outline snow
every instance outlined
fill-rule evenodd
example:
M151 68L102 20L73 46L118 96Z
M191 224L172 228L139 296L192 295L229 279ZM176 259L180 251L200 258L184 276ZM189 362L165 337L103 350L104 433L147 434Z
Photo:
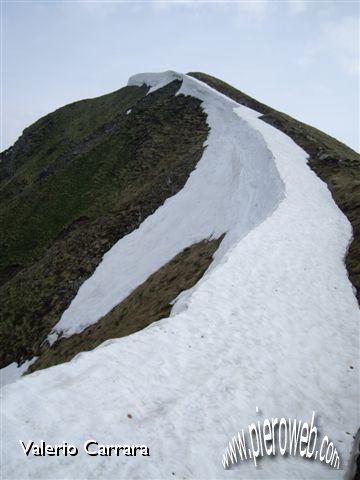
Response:
M184 75L174 71L167 71L162 73L155 73L137 74L130 77L128 82L128 86L139 86L146 85L151 87L146 95L148 95L159 89L163 87L169 83L175 80L181 81L184 79Z
M32 363L34 363L37 358L38 357L34 357L31 361L25 361L23 364L19 365L15 362L12 363L5 367L0 370L0 388L10 383L12 383L22 376L23 373L29 368Z
M155 240L170 254L181 245L165 246L172 243L171 230L183 221L191 230L195 224L186 222L193 209L204 214L209 228L200 216L194 237L210 233L215 236L229 229L215 264L193 289L178 300L182 305L178 312L131 336L106 342L92 352L82 353L71 362L29 375L2 389L3 423L6 439L3 445L3 479L109 478L142 479L184 478L209 479L233 478L296 479L343 478L354 435L359 424L359 311L343 261L351 236L350 224L335 204L327 188L308 167L305 152L284 134L258 119L257 113L226 100L211 89L185 76L181 92L201 95L211 128L206 152L183 191L171 199L144 223L142 234L118 243L111 255L118 262L119 251L131 252L130 244L140 245L142 236L153 236L149 251L156 257L161 254ZM221 463L224 448L236 432L265 417L288 417L309 421L314 410L316 423L322 435L328 435L340 453L342 470L333 470L318 461L307 461L300 457L277 457L261 459L259 470L249 460L225 472ZM80 447L90 437L104 444L146 444L150 449L150 457L88 457L81 450L77 457L25 457L19 442L46 440L48 444L66 441ZM165 232L157 224L169 220L167 209L175 214L180 206L187 208ZM97 287L116 291L105 270L98 280ZM90 299L85 296L82 301L84 312L90 312ZM202 187L195 192L188 185L193 183ZM196 206L207 203L209 213ZM197 183L203 174L207 177L202 184ZM142 281L138 272L132 282Z
M284 186L276 169L273 157L261 135L233 111L237 104L226 97L219 95L191 77L185 77L178 93L195 96L201 99L211 128L205 152L183 189L176 195L168 199L165 204L143 222L139 228L116 243L106 254L94 273L81 287L69 307L64 313L47 340L53 344L59 334L66 337L79 332L94 323L130 294L134 289L186 247L210 237L218 237L228 231L226 238L216 256L216 263L230 246L244 236L274 210L283 196ZM129 80L129 84L139 84L143 81L156 87L154 74L148 74L144 80L138 75ZM160 85L181 75L167 72L159 77Z

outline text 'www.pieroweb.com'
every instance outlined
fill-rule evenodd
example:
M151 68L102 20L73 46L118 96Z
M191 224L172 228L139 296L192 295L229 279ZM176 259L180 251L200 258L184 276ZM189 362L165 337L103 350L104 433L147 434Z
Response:
M298 455L310 459L318 460L327 464L336 469L340 468L340 459L338 451L326 435L322 437L318 434L318 429L314 423L315 415L315 411L313 411L310 423L294 419L277 418L265 419L260 422L250 424L247 429L243 429L232 438L225 449L222 460L223 467L226 469L241 461L252 459L256 468L258 464L258 459L265 455L272 456L278 454L283 455Z

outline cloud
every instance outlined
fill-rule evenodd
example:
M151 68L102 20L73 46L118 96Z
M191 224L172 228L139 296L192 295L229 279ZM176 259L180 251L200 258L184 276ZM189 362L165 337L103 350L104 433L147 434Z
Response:
M72 0L71 2L67 0L62 0L57 4L62 8L62 12L72 15L75 13L82 15L84 15L89 18L98 18L98 19L111 17L121 4L114 1L107 1L103 2L92 0L87 1L81 0Z
M249 18L254 19L262 19L264 16L268 7L269 0L152 0L151 3L155 10L162 11L168 11L171 7L182 6L193 8L215 6L232 7L236 7L241 19L249 20Z
M289 5L290 14L293 16L297 16L303 13L307 10L308 6L308 2L304 0L297 0L293 1L290 1L288 5Z
M360 62L358 57L352 57L354 58L350 58L344 59L343 63L343 67L346 73L350 75L360 76Z
M268 0L241 0L238 2L236 2L240 16L240 20L249 20L249 19L253 20L262 21L266 14L268 8L268 4L269 4Z
M152 3L153 9L160 12L165 11L166 11L170 8L173 3L167 0L160 0L162 1L157 0L153 0Z
M162 11L168 11L171 7L178 6L193 7L202 6L206 5L207 2L200 0L201 1L191 0L152 0L151 3L154 9L161 12ZM211 3L211 0L210 2L207 3Z
M359 75L359 18L351 16L341 18L336 20L326 21L323 25L319 27L319 32L316 32L317 38L312 42L307 44L304 49L304 55L297 59L297 64L302 67L307 67L326 59L327 62L331 61L335 68L339 68L344 73L348 75Z

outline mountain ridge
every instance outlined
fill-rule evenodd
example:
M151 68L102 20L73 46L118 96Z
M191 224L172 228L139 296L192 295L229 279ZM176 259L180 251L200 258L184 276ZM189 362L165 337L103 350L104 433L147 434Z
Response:
M309 165L328 185L336 202L352 223L354 237L347 254L346 263L350 278L359 295L360 271L358 260L360 256L360 229L359 220L360 198L357 172L360 172L360 166L359 156L349 148L316 129L307 126L261 103L221 81L206 74L195 72L189 73L189 75L201 81L230 98L245 106L255 109L262 114L261 119L275 126L291 137L297 143L306 150L309 155ZM14 195L22 181L15 174L22 166L21 154L32 155L37 141L41 142L45 134L41 131L45 128L54 128L55 120L51 120L53 115L66 114L66 110L70 109L72 117L75 109L75 126L77 121L76 112L86 107L91 113L104 111L101 115L90 116L96 119L95 129L91 126L93 133L89 134L89 120L81 126L79 130L74 130L70 137L65 135L70 141L70 148L66 147L65 154L56 157L55 162L45 167L44 160L36 160L39 165L35 171L37 180L40 184L61 171L67 162L71 164L73 157L78 157L80 148L85 148L85 153L94 150L92 144L98 142L102 135L108 136L116 126L113 119L114 104L119 109L117 100L113 100L112 95L119 95L118 91L103 97L73 103L68 106L61 108L37 121L34 125L25 130L23 135L15 145L1 154L2 178L0 193L0 197L5 204L5 210ZM18 290L25 284L34 283L33 265L28 275L19 275L22 269L21 264L21 257L7 264L2 261L4 285L3 292L3 305L9 305L5 309L6 321L0 322L0 327L4 331L4 325L9 325L11 338L14 340L9 341L9 333L4 335L5 343L1 351L9 351L8 344L15 345L15 350L1 362L3 366L12 359L21 362L35 355L37 347L33 351L33 347L24 349L21 345L25 342L20 343L20 348L16 346L20 341L13 337L15 330L19 331L19 315L23 316L21 323L30 338L34 340L34 331L40 332L35 335L40 337L40 343L44 341L45 330L37 325L39 316L47 316L46 308L49 312L49 307L35 306L39 304L38 300L34 301L34 297L38 298L44 297L44 305L46 305L49 297L64 297L63 293L57 293L53 286L46 294L48 288L41 279L31 299L25 292L25 304L21 311L17 305L19 297ZM102 255L109 247L109 241L101 240L99 252L91 262L85 258L86 262L79 265L69 279L65 278L59 282L59 275L64 267L58 262L58 266L54 265L59 274L53 275L52 285L64 285L64 281L72 284L71 294L66 296L68 302L85 279L89 277L100 260ZM149 102L151 88L143 85L124 87L131 90L130 97L122 107L123 111L122 116L130 117L126 113L141 97L146 109ZM88 229L90 218L83 214L77 215L72 222L66 226L55 238L56 243L62 242L62 238L66 238L74 232ZM144 219L144 209L134 208L127 204L124 209L129 213L134 212L130 217L132 222ZM49 250L49 258L39 272L42 279L46 279L41 271L46 271L50 272L54 269L51 258L55 256L59 258L59 252ZM173 88L162 81L163 85L158 86L158 92L164 89L169 91L171 95L175 94L181 82L181 76L173 78ZM171 184L171 188L169 193L169 174L164 175L166 189L170 195L176 193L180 187L175 187L176 182ZM15 286L12 292L11 283L7 282L13 274L15 285L18 277L19 288ZM112 243L119 238L118 228L114 230ZM57 316L60 312L59 307L50 306L50 310L54 311ZM50 146L50 159L53 150L58 148L58 139L54 146ZM33 317L29 317L29 306L32 311L31 304L35 305ZM193 104L189 112L188 119L194 115ZM197 149L201 152L201 140L197 140ZM45 127L50 115L51 127ZM92 107L93 102L100 103L100 107ZM189 145L185 139L189 134L182 136L182 141ZM99 227L95 225L95 232L94 243L96 243L96 231ZM36 239L40 236L35 232L31 236ZM25 140L30 134L31 144ZM65 304L62 300L59 305L63 309ZM199 127L199 122L196 129L192 131L192 136ZM129 229L125 227L125 234L129 234ZM136 91L130 89L139 89L140 98ZM21 238L18 231L14 237ZM105 117L107 111L111 112L110 116ZM47 206L43 215L47 215ZM192 97L187 96L187 103ZM75 238L75 245L80 243ZM20 187L20 195L24 194ZM35 134L31 133L35 127ZM10 185L6 184L10 178ZM143 155L140 148L140 157ZM9 298L14 300L9 303ZM202 131L206 131L205 125ZM103 225L100 229L105 230ZM65 128L65 132L70 130ZM6 287L10 285L10 290ZM29 182L28 178L24 179Z
M159 275L171 289L178 284L178 274L185 278L189 271L185 260L191 255L190 266L195 267L195 284L170 301L165 298L166 316L132 335L109 339L93 350L79 353L73 360L32 374L4 388L4 424L13 438L45 438L53 442L68 435L75 444L81 444L83 437L117 439L120 431L122 442L148 445L151 452L151 462L129 462L126 458L86 460L85 456L72 458L70 464L54 457L46 464L25 457L9 443L4 446L6 475L42 478L72 477L79 472L84 476L135 478L166 478L174 475L189 478L225 478L239 474L236 469L222 470L221 453L234 433L255 419L266 417L307 419L316 411L320 431L334 442L341 459L341 467L350 472L356 457L350 453L358 424L358 340L359 310L343 261L351 236L351 225L336 204L326 184L308 166L308 154L287 135L261 119L261 114L228 98L196 79L169 72L157 76L142 74L135 80L153 90L147 96L148 105L180 76L184 81L175 87L175 97L194 97L199 101L208 129L201 157L182 188L170 197L133 231L119 239L93 273L82 285L55 333L66 333L52 345L54 350L66 336L84 328L84 320L98 327L98 317L155 270L148 291L145 283L113 311L111 322L132 317L134 310L148 311L147 294L165 291L163 282L158 289ZM285 459L277 454L261 469L254 469L252 462L242 462L241 469L246 478L292 478L294 474L316 479L331 474L327 465L292 456ZM204 256L205 262L198 269L199 251L180 251L186 245L210 236L209 242L197 246L214 248L214 239L221 242L214 255L210 250ZM177 252L181 254L169 263L165 263ZM333 470L337 479L341 471Z

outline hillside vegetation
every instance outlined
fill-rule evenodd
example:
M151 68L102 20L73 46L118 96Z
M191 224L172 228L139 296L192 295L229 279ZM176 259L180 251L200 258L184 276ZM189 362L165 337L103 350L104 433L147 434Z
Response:
M2 305L0 323L0 368L14 361L20 363L35 356L39 356L31 371L69 360L79 352L94 348L107 339L130 334L169 314L172 300L182 291L192 287L207 269L222 238L201 242L186 249L161 268L97 323L79 334L56 342L52 348L44 341L85 280L91 276L105 253L120 239L135 229L169 197L176 194L183 186L202 155L209 129L200 100L189 96L175 95L182 82L175 81L148 95L148 87L129 86L102 97L76 102L47 115L25 130L15 145L0 155L0 218L2 226L0 249L0 301ZM286 133L309 154L309 165L328 186L336 202L352 224L354 235L346 260L349 277L360 294L360 162L358 154L337 140L259 102L218 79L203 73L189 73L237 102L260 112L262 119Z
M185 249L151 276L131 293L126 299L116 306L96 323L88 327L79 334L75 334L68 338L61 338L51 348L46 342L40 351L40 356L29 368L28 373L33 371L71 360L78 353L93 349L108 339L122 337L140 330L158 320L169 316L172 308L172 302L181 292L190 288L199 281L212 261L213 255L222 240L223 236L218 239L200 242Z
M80 286L93 272L104 254L119 239L133 230L168 198L180 191L201 156L208 129L205 116L197 99L182 95L175 96L181 82L173 83L147 96L148 87L127 87L106 96L69 105L46 116L27 129L13 147L1 154L0 213L2 228L0 265L2 285L0 289L1 314L0 327L1 348L0 367L14 361L21 362L38 354L40 346L71 301Z

